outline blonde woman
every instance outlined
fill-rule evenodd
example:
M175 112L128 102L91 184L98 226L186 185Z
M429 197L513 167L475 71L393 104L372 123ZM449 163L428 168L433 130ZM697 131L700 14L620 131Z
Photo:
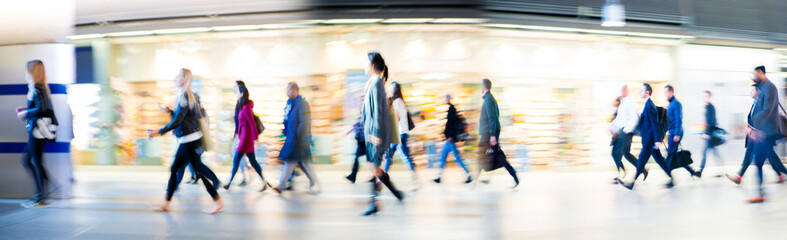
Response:
M24 167L28 169L34 178L36 193L32 199L22 204L23 207L42 207L46 206L46 198L48 179L46 170L43 164L43 151L45 146L48 141L54 141L54 128L58 123L54 113L50 95L51 93L47 84L45 70L43 62L39 60L33 60L26 63L27 70L26 76L29 87L27 98L28 102L27 107L18 107L16 110L18 119L27 122L28 141L21 161Z
M200 131L200 118L204 115L204 111L200 106L198 96L192 92L191 88L193 77L190 69L180 69L180 73L175 79L176 86L179 90L174 106L175 110L171 112L172 118L171 122L158 131L148 130L148 137L160 136L170 131L176 136L179 144L175 157L170 169L170 176L167 189L166 198L166 202L155 210L162 211L168 211L170 208L171 199L178 186L178 171L188 164L192 165L197 175L202 181L208 192L214 200L214 204L203 212L210 214L214 214L219 212L223 208L223 204L217 191L215 186L220 183L214 182L212 186L206 175L214 175L212 171L201 162L200 156L203 151L202 140L203 135Z

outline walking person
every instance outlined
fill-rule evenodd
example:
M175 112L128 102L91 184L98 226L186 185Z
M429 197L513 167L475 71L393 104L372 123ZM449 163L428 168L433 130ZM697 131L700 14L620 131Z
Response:
M197 184L199 178L194 170L194 167L189 163L187 163L178 170L176 183L179 185L182 182L187 166L190 171L191 175L191 179L190 184ZM220 186L218 178L212 171L204 172L206 178L210 180L214 188L218 189ZM172 109L168 107L163 106L159 103L158 106L162 112L172 115L173 113Z
M311 113L309 104L300 94L298 85L294 82L289 82L287 88L288 101L286 105L283 123L284 127L283 132L285 140L278 158L285 162L280 179L279 185L273 188L277 193L281 194L282 190L286 188L296 167L300 167L306 175L310 182L309 190L312 194L319 192L317 179L312 167L311 160Z
M484 168L482 164L490 165L494 164L494 158L490 158L487 152L491 147L493 151L500 151L499 142L498 142L501 130L499 119L499 107L497 101L491 93L492 82L488 79L483 79L482 82L483 105L480 113L479 130L479 134L480 138L478 147L479 149L479 165L477 177L480 173ZM502 161L501 163L513 179L515 183L512 188L516 188L519 184L519 181L515 171L508 161Z
M637 159L631 152L631 146L634 134L634 132L639 121L639 115L633 101L628 97L629 91L627 85L624 85L621 90L620 102L615 117L610 124L610 132L617 138L613 141L612 156L617 168L619 176L616 179L623 178L628 175L621 160L625 157L628 162L637 167ZM622 170L623 176L619 175ZM645 169L645 175L647 175L647 170Z
M250 164L260 177L263 185L261 191L266 190L269 186L263 176L261 167L257 161L255 155L255 144L259 134L253 111L254 103L249 97L249 92L244 82L240 80L236 82L234 90L237 100L234 119L235 125L235 140L238 144L235 148L235 154L233 160L233 165L230 178L226 185L224 185L224 189L228 190L235 175L239 167L246 167L241 165L244 154L248 159Z
M706 112L705 113L705 128L704 132L701 136L702 139L705 140L705 147L703 151L703 155L702 160L700 166L699 174L701 175L704 171L706 164L707 156L710 151L712 151L718 160L720 164L718 165L723 165L723 160L720 155L716 145L713 141L715 134L714 132L719 129L717 121L715 108L711 101L712 93L706 90L705 93Z
M396 82L391 82L391 101L395 123L391 124L396 126L399 142L398 144L394 143L391 143L386 156L386 163L383 171L388 172L394 156L397 151L401 154L403 161L411 171L411 179L413 182L412 190L415 191L420 187L418 176L415 169L416 165L410 156L410 150L408 144L410 125L410 117L405 102L404 102L400 84Z
M683 137L682 116L683 118L682 104L674 97L674 88L670 85L665 86L665 87L665 97L668 99L669 103L667 110L669 121L669 126L668 131L669 135L667 152L669 160L671 155L674 156L671 161L678 161L676 153L677 153ZM701 178L701 173L694 170L691 166L687 165L682 168L686 170L694 177ZM668 188L672 188L675 182L671 180L667 185Z
M178 90L178 94L175 103L175 110L171 112L172 119L170 123L158 131L148 130L148 137L160 136L170 131L176 136L179 144L174 160L170 168L170 176L166 196L166 202L155 210L162 211L169 211L172 197L178 186L178 172L188 164L192 165L197 175L202 181L206 189L214 201L214 205L203 212L210 214L218 213L223 207L223 203L215 187L220 183L214 182L212 186L206 175L215 175L210 169L201 162L201 155L204 151L202 140L203 135L200 131L200 119L205 116L197 95L193 93L191 89L193 78L191 70L183 68L175 79L175 83Z
M446 123L444 133L445 139L440 159L440 168L438 176L433 181L438 184L441 183L441 178L446 165L447 159L449 152L453 153L456 162L466 173L466 177L465 183L470 183L472 180L470 173L463 160L461 154L456 145L457 141L461 138L459 135L464 133L465 130L455 107L451 102L451 95L446 93L445 100L449 106L446 118Z
M745 141L746 150L744 155L744 159L740 170L735 176L728 174L726 174L727 178L736 184L740 184L743 176L750 165L753 159L754 143L747 134ZM778 156L772 155L768 157L770 165L779 176L776 183L781 183L785 182L785 174L787 174L787 169L781 161ZM747 118L747 122L750 127L751 123L751 118L754 112L754 109L757 104L757 98L759 94L758 88L758 84L752 84L751 95L754 100Z
M391 122L388 104L384 85L388 78L388 68L382 56L377 52L371 52L367 54L369 62L365 70L366 74L371 76L366 84L365 93L362 110L362 118L364 133L366 144L368 166L378 180L389 189L400 202L404 200L404 195L393 184L388 174L381 167L383 156L389 147L391 140L394 136L390 136L391 125L396 123ZM380 211L376 199L379 194L377 183L371 184L372 195L370 202L370 208L363 214L364 216L373 215Z
M655 105L650 98L653 90L649 84L643 83L643 89L639 92L644 101L644 106L640 118L638 126L640 134L642 138L642 149L637 160L637 171L634 178L631 183L625 183L621 180L617 180L620 184L630 190L632 190L637 179L641 174L645 173L644 179L647 179L648 174L644 171L646 164L652 155L658 165L660 166L670 179L672 179L671 171L666 164L665 160L660 151L664 136L659 127L658 111ZM670 187L670 183L666 186Z
M363 126L362 122L358 121L353 125L353 129L349 130L347 134L354 133L355 139L357 144L355 154L353 166L350 175L346 176L346 179L350 181L351 183L355 183L359 167L360 162L359 158L366 155L366 144L363 133Z
M776 140L783 138L779 130L782 126L780 120L778 92L776 87L766 76L766 71L764 66L757 66L754 71L754 80L757 85L759 93L754 107L752 112L750 125L747 129L747 134L754 143L754 161L757 166L758 176L759 196L747 201L751 203L759 203L764 202L766 198L763 186L763 175L762 168L766 158L775 157L778 159L778 155L774 152L774 147Z
M45 68L43 62L39 60L33 60L26 63L26 77L28 85L27 106L15 108L19 119L26 122L26 128L28 135L28 141L25 147L21 161L22 165L30 172L33 178L35 186L35 194L32 199L21 204L21 206L28 208L35 207L44 207L48 205L46 204L49 181L48 175L43 162L43 152L47 142L53 142L55 139L55 128L58 124L54 111L51 97L51 93L47 83Z

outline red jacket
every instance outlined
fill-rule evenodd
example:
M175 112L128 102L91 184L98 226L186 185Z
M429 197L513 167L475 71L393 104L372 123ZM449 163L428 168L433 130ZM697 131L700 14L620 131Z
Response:
M255 122L253 116L253 110L254 105L253 101L250 101L242 107L238 114L238 126L236 134L238 138L239 142L237 149L236 148L237 153L246 154L250 153L254 153L254 144L257 139L258 134Z

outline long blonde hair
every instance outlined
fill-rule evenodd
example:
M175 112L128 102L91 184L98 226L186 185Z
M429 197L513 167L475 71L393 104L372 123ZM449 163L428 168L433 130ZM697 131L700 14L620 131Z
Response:
M36 59L27 62L26 66L27 68L26 77L28 85L28 90L27 99L31 101L36 90L36 85L46 90L42 94L50 95L50 91L47 82L45 70L43 62L41 60Z
M176 106L180 105L182 107L186 107L188 104L188 108L193 109L196 104L196 97L191 88L192 87L193 77L191 70L186 68L182 68L179 74L176 79L179 81L186 81L181 85L178 81L178 95L176 99Z

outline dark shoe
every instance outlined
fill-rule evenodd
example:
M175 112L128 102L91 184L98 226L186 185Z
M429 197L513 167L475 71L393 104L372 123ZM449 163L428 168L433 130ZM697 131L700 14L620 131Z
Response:
M352 183L354 184L356 180L356 177L353 175L348 175L350 176L346 176L346 179Z
M238 185L241 186L246 186L247 184L247 183L245 180L243 181Z
M368 182L375 182L376 181L376 177L372 177Z
M228 190L230 186L229 185L225 185L222 187L226 190Z
M674 187L674 182L671 181L666 184L665 185L666 188L670 189Z
M728 174L725 174L728 179L736 184L740 185L742 178L742 177L737 175L733 176Z
M471 176L468 176L465 182L467 184L472 182L472 180Z
M748 203L762 203L767 199L763 196L761 196L751 199L747 200Z
M379 212L379 207L378 209L377 204L373 204L367 211L362 214L362 216L366 216L375 215Z
M702 177L702 173L701 171L697 171L692 175L697 178L701 178Z
M649 174L649 172L646 168L643 173L644 175L643 181L645 181L647 178ZM636 179L635 180L636 182Z
M633 182L629 184L624 183L622 180L618 179L617 178L618 184L619 184L624 187L630 190L633 190L633 187L634 183Z
M516 179L514 186L511 188L514 189L519 185L519 181L517 180Z
M269 183L263 180L263 186L260 191L261 192L265 191L266 190L270 187L271 187Z
M373 183L375 184L375 188L377 192L380 192L382 190L383 184L384 183L378 182Z
M619 178L615 177L612 181L612 184L619 184Z
M273 189L276 193L280 195L282 194L282 190L276 187L273 187Z
M287 185L284 189L284 190L288 191L292 191L293 189L293 188L292 184Z
M433 180L434 182L438 184L441 183L441 178L437 178Z
M405 197L404 193L402 191L394 190L396 191L392 191L393 195L397 198L400 203L403 203L403 201Z

